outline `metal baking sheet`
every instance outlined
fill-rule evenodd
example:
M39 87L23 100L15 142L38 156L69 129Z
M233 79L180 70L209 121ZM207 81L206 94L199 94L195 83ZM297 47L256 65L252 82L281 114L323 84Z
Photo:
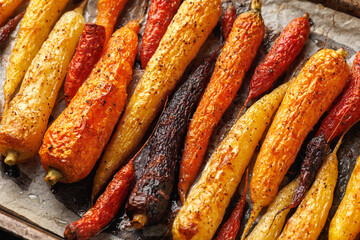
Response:
M316 1L312 2L296 0L263 0L263 16L266 26L266 37L252 66L245 79L243 84L236 97L213 133L208 151L206 155L206 160L232 125L246 97L249 80L255 67L262 59L271 46L274 40L285 26L294 18L302 16L305 12L309 12L314 24L311 28L312 32L304 50L283 76L279 79L278 83L287 81L298 72L309 57L323 47L336 49L343 46L348 52L347 62L351 64L355 53L360 49L360 32L358 28L360 24L360 19L354 16L325 7ZM76 220L90 208L90 193L94 171L86 179L74 184L58 184L52 189L42 181L45 173L37 156L30 162L19 166L19 168L9 167L0 162L0 205L13 213L6 213L11 218L15 213L27 219L21 221L29 222L62 237L66 224ZM122 209L110 225L95 239L160 239L166 235L165 239L171 239L170 223L174 216L174 212L180 207L175 193L171 204L170 204L167 216L161 224L136 231L129 226L129 221ZM330 220L344 193L346 185L356 160L360 153L360 124L356 124L346 136L343 143L338 152L339 162L339 179L335 194L333 207L330 212L329 218ZM120 27L129 20L137 19L141 14L144 8L145 0L128 1L116 27ZM206 55L220 44L220 26L218 25L210 36L189 68L194 66ZM5 70L17 33L18 28L11 36L5 48L0 51L0 82L2 87L5 79ZM85 9L85 17L87 21L93 22L96 16L96 0L89 0ZM233 0L238 13L247 11L250 0ZM130 93L142 73L139 69L139 60L135 65L134 78L129 87ZM65 105L61 103L54 109L53 118L57 116ZM293 168L294 175L289 174L286 180L293 178L298 170L296 163ZM319 239L327 239L325 229ZM330 1L322 1L332 7L335 5ZM247 211L242 222L247 221L249 212ZM0 221L1 226L7 228L12 227ZM4 102L1 90L0 99L0 106ZM66 10L72 9L74 5L70 3ZM230 1L224 1L223 5L224 9ZM352 0L343 0L345 8L347 3ZM358 9L359 5L353 5L352 10ZM356 15L356 11L350 11L351 14ZM301 161L301 154L297 163ZM14 221L20 221L16 217ZM19 232L20 235L27 234ZM250 203L250 199L246 200Z

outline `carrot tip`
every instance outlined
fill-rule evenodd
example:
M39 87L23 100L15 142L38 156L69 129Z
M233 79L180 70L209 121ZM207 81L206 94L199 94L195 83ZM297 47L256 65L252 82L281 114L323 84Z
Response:
M51 185L55 185L59 180L63 178L63 174L58 170L53 168L50 168L45 178L44 177L45 182L49 183Z
M247 234L250 229L250 228L253 224L257 218L259 214L262 209L262 207L258 205L255 205L254 203L253 209L252 209L250 217L246 225L242 235L241 240L244 240Z
M4 161L5 163L6 164L10 166L16 165L18 153L15 151L12 150L8 152L6 157Z
M146 224L148 219L146 215L142 214L135 214L132 221L131 222L132 227L136 229L142 229Z
M74 10L82 14L85 6L88 0L83 0L82 3Z
M347 53L344 48L343 49L342 47L335 52L339 53L343 58L345 58L347 57Z
M65 239L72 240L73 240L77 239L76 232L77 234L77 230L75 226L74 227L74 223L71 223L67 225L65 229L64 234Z

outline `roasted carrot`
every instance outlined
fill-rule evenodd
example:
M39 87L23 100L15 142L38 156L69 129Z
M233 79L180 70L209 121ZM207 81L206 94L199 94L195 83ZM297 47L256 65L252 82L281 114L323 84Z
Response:
M225 41L228 37L230 33L234 23L236 19L236 10L233 4L231 3L230 3L225 12L222 19L222 32L223 40Z
M285 223L286 217L290 210L291 209L287 209L283 211L280 211L290 204L295 192L295 190L299 183L300 179L297 178L284 187L278 194L274 200L269 206L266 212L261 218L253 230L245 240L270 240L277 239L281 232Z
M116 173L112 180L106 188L105 192L99 197L94 206L83 215L81 219L67 225L64 234L65 239L74 240L85 240L96 235L105 227L106 227L115 216L119 210L123 202L127 196L129 191L130 190L134 180L134 166L133 161L129 161L120 171Z
M355 57L351 71L349 82L340 100L329 113L327 117L323 121L322 125L319 129L317 134L323 133L331 140L337 136L341 130L348 127L359 120L360 114L359 106L360 84L360 50ZM329 230L329 240L342 239L354 239L360 232L360 214L358 214L359 202L358 195L359 183L360 156L356 162L355 166L347 186L345 194L331 222ZM335 127L336 131L327 130L326 127L334 129Z
M88 175L100 156L105 145L108 141L124 107L127 95L126 89L132 75L132 67L134 63L138 47L138 38L137 34L140 27L138 22L131 21L123 27L116 31L110 39L102 57L97 64L84 84L80 87L78 92L68 106L51 125L48 129L44 137L40 151L41 163L48 173L44 180L54 185L57 181L68 183L79 181Z
M97 7L97 15L96 22L94 22L98 25L105 26L106 38L105 42L107 43L112 34L119 15L122 10L126 4L127 0L98 0Z
M179 159L180 152L190 118L206 86L207 81L210 77L210 70L215 59L216 51L198 67L178 89L168 103L159 120L152 136L144 149L148 149L147 163L140 178L131 193L127 205L127 213L133 218L132 223L133 227L138 229L147 224L154 224L159 222L163 217L168 205L172 191L175 178L175 171L177 163Z
M327 156L319 171L313 184L295 212L287 222L278 240L292 239L295 240L301 239L306 240L317 240L327 220L328 214L332 205L334 192L338 176L338 161L336 153L341 143L342 139L340 139L336 147L332 153Z
M276 40L269 52L261 63L257 67L250 81L248 97L245 104L252 99L258 97L265 92L269 90L280 75L284 73L284 72L295 59L302 50L310 33L309 14L306 14L302 17L296 18L289 23Z
M137 85L134 92L124 113L110 142L106 148L96 173L93 188L93 196L97 196L98 194L116 170L125 163L137 147L154 118L162 108L165 101L172 91L188 65L196 55L202 45L215 26L221 14L221 0L185 0L181 5L178 11L170 24L155 53L149 62L144 74Z
M164 35L170 23L178 9L180 4L181 0L151 0L150 8L148 13L148 17L144 32L142 37L142 41L140 51L140 55L141 65L143 69L146 67L150 59L153 55L159 45L161 39Z
M23 1L24 0L4 0L0 1L0 26L2 26L6 21L13 13Z
M341 92L346 83L349 73L349 68L344 58L347 55L343 49L336 51L328 49L323 49L312 56L303 68L290 87L271 125L262 145L255 164L250 186L251 198L253 203L253 207L251 215L243 234L243 239L262 208L270 204L276 196L280 184L290 166L294 161L304 140L324 112L329 108L331 104Z
M248 171L247 169L245 184L242 197L241 198L232 212L229 218L224 224L218 232L217 236L213 239L216 240L235 240L237 235L240 228L241 219L244 210L247 190L248 178Z
M172 231L174 240L183 239L199 239L204 240L212 238L221 222L231 198L236 190L239 183L256 147L272 117L282 100L290 83L287 83L282 85L269 94L259 100L245 112L245 114L236 122L227 135L214 152L208 162L198 181L190 191L189 194L174 221Z
M253 0L251 4L251 10L239 15L234 24L231 32L216 63L214 72L202 98L198 106L190 123L186 138L180 166L179 182L178 189L182 203L184 203L186 195L190 187L196 178L204 156L211 135L213 130L232 101L241 85L242 81L252 62L263 39L265 31L265 27L261 15L261 2L257 0Z
M360 50L356 55L352 66L349 81L340 99L325 118L322 123L316 135L318 136L323 133L327 142L331 142L334 138L338 136L345 130L359 120L360 116Z
M86 23L84 27L83 32L78 44L75 54L72 59L69 65L67 76L65 80L64 90L66 103L68 105L73 97L74 97L79 88L87 78L96 64L100 58L104 48L106 35L105 34L105 29L103 26L89 23Z
M338 240L342 239L347 240L352 240L356 238L360 232L360 214L359 210L360 204L359 196L360 186L360 155L356 162L355 167L352 173L349 181L346 188L345 194L330 224L329 231L328 240Z
M58 92L65 77L68 65L75 50L80 35L84 25L84 20L81 7L64 14L57 23L35 57L26 73L18 93L12 100L2 116L0 128L0 152L6 157L4 161L7 165L12 165L23 162L32 158L36 155L40 145L47 126L48 121L56 100Z
M312 183L324 159L329 148L327 143L330 143L333 139L351 126L360 119L360 51L355 57L347 86L346 86L343 94L339 100L322 122L316 136L310 141L307 147L304 160L302 164L300 176L301 180L293 200L291 204L287 207L292 208L297 206L304 197L306 192ZM314 146L311 146L314 141L318 147Z
M4 44L8 38L8 37L10 34L16 27L19 22L22 18L24 16L25 12L22 12L10 20L3 26L0 29L0 50Z
M314 180L316 175L324 160L330 148L323 135L311 139L306 148L305 157L302 164L300 172L300 181L299 185L296 189L292 202L287 206L284 209L296 208L303 198Z
M7 108L11 98L19 85L37 53L47 38L50 31L60 15L69 0L31 0L27 8L24 16L21 22L15 45L12 50L9 62L6 70L5 83L3 88L5 100L4 108Z
M97 14L96 24L87 23L85 27L74 56L69 66L69 71L66 79L64 88L66 104L69 105L69 103L80 87L89 75L103 52L103 49L106 45L113 31L115 23L117 22L118 16L122 10L127 0L99 0L97 6Z
M293 20L287 25L275 42L272 47L263 60L256 68L250 82L248 96L244 104L239 113L240 114L249 101L260 96L262 94L271 89L274 83L286 70L302 50L310 33L309 14L306 13L303 17L300 17Z

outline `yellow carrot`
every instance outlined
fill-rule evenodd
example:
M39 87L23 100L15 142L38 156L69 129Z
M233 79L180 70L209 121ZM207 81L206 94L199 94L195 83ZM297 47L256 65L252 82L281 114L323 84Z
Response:
M295 193L295 188L300 184L300 180L301 179L297 178L283 188L278 194L258 223L253 230L245 240L259 240L257 239L266 240L270 240L277 239L280 234L283 227L285 223L286 217L290 210L291 209L286 209L283 211L281 211L283 208L290 204Z
M360 232L360 198L359 194L360 188L360 155L356 162L355 167L352 173L349 181L347 186L345 194L330 224L329 233L329 240L339 240L337 239L346 240L351 240L356 238Z
M241 14L234 22L233 27L219 56L216 63L214 72L202 98L191 120L186 137L180 165L178 191L180 196L181 202L184 202L187 193L196 178L208 145L213 130L220 120L222 116L235 97L242 83L244 77L257 53L258 48L262 42L265 32L265 27L264 22L261 16L261 2L257 0L251 1L251 10Z
M307 193L294 214L292 216L287 222L278 240L295 240L299 239L308 240L317 240L325 224L333 201L333 197L338 175L338 161L336 153L342 141L342 137L333 152L327 156L317 175L313 184Z
M5 83L3 88L5 99L5 109L6 109L12 96L23 79L24 76L32 61L48 36L51 29L57 20L69 0L31 0L26 10L26 12L21 22L15 45L11 53L10 59L6 70Z
M3 112L0 128L0 151L5 157L5 163L11 165L28 160L36 155L41 144L42 139L46 129L48 121L56 100L57 95L66 74L68 65L73 54L84 25L84 20L81 9L76 10L65 13L57 23L47 39L42 46L26 73L18 94L14 98L10 103L9 107Z
M201 239L203 240L212 238L223 218L227 206L237 187L258 143L262 136L273 115L280 104L290 83L287 83L282 85L269 94L265 96L255 103L235 124L226 137L217 148L213 154L201 175L199 180L190 191L189 195L174 221L172 230L174 239Z

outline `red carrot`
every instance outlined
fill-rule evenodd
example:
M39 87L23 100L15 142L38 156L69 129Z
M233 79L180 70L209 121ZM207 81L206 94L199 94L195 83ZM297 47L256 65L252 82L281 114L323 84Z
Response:
M240 228L241 219L244 209L246 197L248 180L248 168L246 174L246 179L242 197L232 212L229 218L218 232L217 236L213 239L215 240L235 240L236 237Z
M99 198L93 208L92 208L85 213L81 219L68 225L67 226L64 233L64 237L71 240L75 239L80 240L87 239L95 235L101 231L104 227L108 225L110 221L114 218L121 206L126 197L127 196L134 179L134 170L133 159L119 171L114 177L107 187L105 191Z
M239 113L239 117L244 108L251 99L259 97L262 94L271 89L272 85L277 79L289 66L296 58L303 48L310 33L309 14L306 13L303 17L296 18L289 23L276 40L272 47L261 63L256 68L249 85L249 91L248 96L244 104Z
M275 81L289 66L292 63L303 48L310 33L309 14L305 14L304 16L295 19L291 21L276 40L269 52L264 59L255 70L254 74L251 79L249 88L248 101L259 96L270 89Z
M3 46L11 32L15 29L17 25L22 18L24 16L25 12L22 12L10 20L3 26L0 29L0 48Z
M222 33L224 41L227 39L230 33L234 23L236 19L236 10L233 4L230 3L225 12L222 19Z
M151 3L148 15L148 18L143 35L141 44L140 53L141 65L144 70L148 62L156 50L159 44L161 39L166 32L167 28L178 9L180 4L181 0L152 0Z
M352 67L351 72L348 83L345 89L343 94L340 99L337 103L330 111L323 121L316 135L318 136L323 133L327 142L331 142L334 138L338 136L348 128L360 119L360 50L355 57Z
M251 9L248 11L239 15L235 21L229 36L226 41L217 60L211 79L194 114L190 123L185 141L180 167L178 187L179 195L182 203L184 203L188 191L196 178L206 151L210 137L215 127L218 123L222 116L233 100L241 85L244 77L257 53L257 51L263 39L265 31L265 27L261 14L261 2L258 0L253 0L251 4Z
M100 58L105 44L106 37L105 33L105 29L103 26L90 23L87 23L84 27L83 32L78 44L75 55L72 59L68 69L68 73L65 82L64 88L66 104L68 105L80 87L90 74L95 65Z

